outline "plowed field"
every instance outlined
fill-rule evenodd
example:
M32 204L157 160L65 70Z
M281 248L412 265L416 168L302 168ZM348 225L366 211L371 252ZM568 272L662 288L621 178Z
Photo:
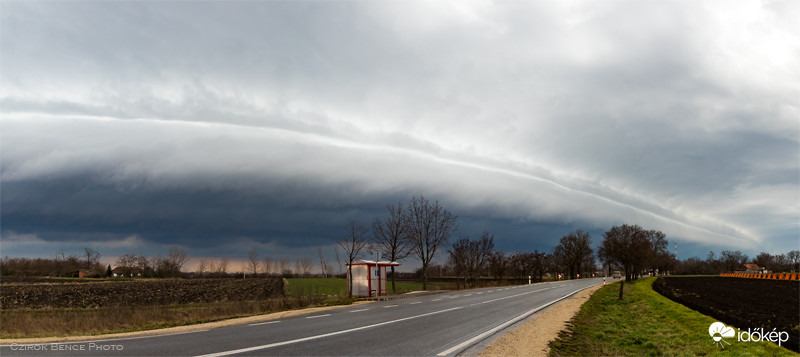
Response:
M161 305L247 300L259 300L284 296L282 279L176 279L144 280L104 280L100 281L80 280L76 282L66 282L62 279L49 281L45 280L37 280L33 282L3 282L0 289L0 309L75 308L93 308L111 306L128 306Z
M800 282L794 281L768 280L720 277L661 277L653 285L653 289L668 298L706 315L713 317L726 324L731 325L743 330L761 328L765 331L785 331L789 333L789 341L782 346L800 353Z

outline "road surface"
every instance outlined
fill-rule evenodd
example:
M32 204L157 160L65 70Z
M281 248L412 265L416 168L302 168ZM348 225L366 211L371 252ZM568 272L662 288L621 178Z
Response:
M258 356L452 356L546 306L578 291L603 282L601 278L551 283L455 291L412 298L377 302L295 316L256 324L231 326L171 335L31 345L0 345L0 355L5 356Z

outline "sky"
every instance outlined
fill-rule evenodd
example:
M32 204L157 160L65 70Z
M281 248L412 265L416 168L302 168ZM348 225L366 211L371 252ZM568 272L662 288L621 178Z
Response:
M193 257L245 259L249 250L276 257L315 257L320 247L331 260L335 238L343 235L349 219L365 224L386 214L385 206L423 194L459 216L456 237L494 233L496 249L507 251L552 250L560 237L578 228L590 232L595 246L610 227L625 223L663 231L681 258L734 248L753 256L759 252L783 253L800 248L800 5L795 1L685 1L663 2L597 1L310 2L4 1L0 4L0 255L51 257L57 250L80 253L85 246L98 250L108 262L125 253L159 255L175 244Z

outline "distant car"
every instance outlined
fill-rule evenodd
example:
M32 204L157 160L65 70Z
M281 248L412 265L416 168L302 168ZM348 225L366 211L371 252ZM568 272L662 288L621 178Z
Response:
M617 278L621 278L621 272L619 271L614 271L612 275L612 277L616 279Z

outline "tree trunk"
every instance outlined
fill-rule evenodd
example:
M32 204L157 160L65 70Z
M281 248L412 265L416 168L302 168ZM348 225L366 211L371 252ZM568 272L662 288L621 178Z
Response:
M395 267L393 266L391 266L392 282L392 292L396 294L395 279Z
M348 298L352 298L352 283L353 279L352 272L352 261L350 265L348 265L348 275L349 279L348 284Z
M620 284L619 296L619 300L623 300L623 293L624 281L621 281Z
M423 290L427 290L427 286L428 270L428 266L429 265L425 264L423 266Z

